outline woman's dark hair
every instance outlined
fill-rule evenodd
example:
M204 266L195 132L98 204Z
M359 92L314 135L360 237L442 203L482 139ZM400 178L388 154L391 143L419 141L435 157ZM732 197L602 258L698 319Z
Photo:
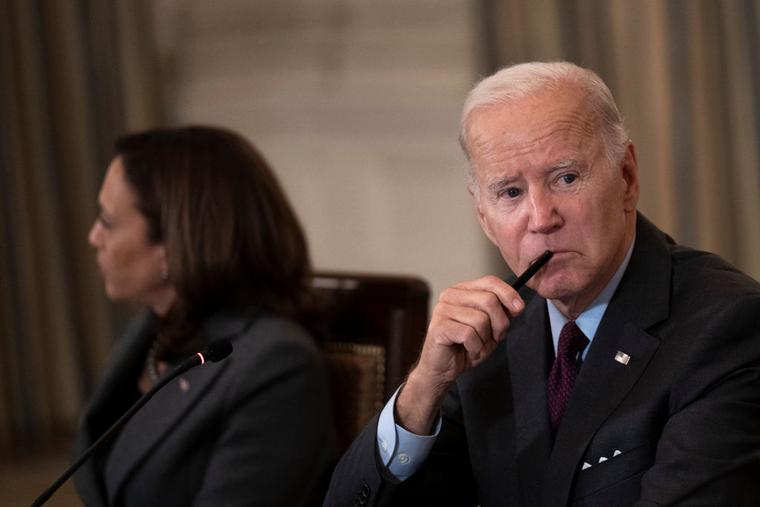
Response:
M307 243L297 218L269 165L254 147L237 133L218 128L193 126L184 128L158 129L125 136L117 140L115 147L124 167L126 180L137 193L137 206L149 223L149 241L165 245L170 280L177 292L177 299L162 323L162 332L167 338L166 348L175 353L181 353L201 320L222 306L254 303L266 311L296 317L308 299L307 278L311 271Z

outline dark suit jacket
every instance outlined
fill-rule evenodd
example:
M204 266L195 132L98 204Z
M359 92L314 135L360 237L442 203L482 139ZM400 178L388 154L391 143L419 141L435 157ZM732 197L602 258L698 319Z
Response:
M74 476L77 488L86 505L175 506L195 505L226 506L240 505L285 506L314 504L313 493L332 458L332 433L326 378L319 350L309 335L293 322L249 311L215 315L203 325L204 342L230 336L234 350L226 360L196 367L164 387L127 423L106 453L97 454ZM142 316L119 341L104 379L84 411L77 437L78 455L136 400L136 383L154 334L151 317Z
M630 263L604 315L581 370L555 441L550 435L546 397L546 381L553 355L545 300L526 290L526 311L512 323L506 339L487 362L461 376L443 405L443 428L429 458L418 473L400 485L382 467L376 453L376 419L372 421L337 465L325 505L480 505L484 506L641 505L760 505L760 285L715 256L678 246L639 214L636 242ZM613 359L619 350L631 356L627 366ZM592 467L581 470L585 461Z

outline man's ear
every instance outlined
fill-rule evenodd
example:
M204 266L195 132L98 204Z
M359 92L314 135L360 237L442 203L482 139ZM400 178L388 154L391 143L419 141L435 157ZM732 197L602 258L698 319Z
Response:
M627 212L635 212L637 207L639 192L639 184L637 164L634 144L629 141L620 169L622 174L621 175L624 181L625 186L624 199L624 207Z
M485 234L492 243L498 247L498 245L495 240L495 234L489 222L488 217L484 210L480 188L478 187L478 183L475 177L472 174L467 186L468 191L473 199L477 217L480 225Z
M484 212L482 203L479 196L473 196L474 199L477 217L481 227L488 238L492 243L498 247L498 244L495 240L495 235L493 230L491 227L487 214Z

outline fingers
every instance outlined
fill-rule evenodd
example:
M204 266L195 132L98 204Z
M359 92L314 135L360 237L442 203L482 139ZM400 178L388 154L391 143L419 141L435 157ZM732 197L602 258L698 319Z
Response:
M499 278L494 276L487 276L473 280L462 282L454 286L454 288L470 292L485 292L493 294L505 308L516 315L522 312L524 308L524 303L518 292L505 282Z
M438 345L446 347L455 346L460 346L464 348L469 363L489 355L499 342L494 339L492 327L487 314L481 311L465 307L459 307L442 302L437 307L437 311L431 322L431 336Z
M495 277L485 277L473 281L463 282L443 291L433 312L429 329L427 341L432 341L427 348L431 353L428 358L434 361L437 372L452 368L460 371L449 372L455 376L467 367L477 364L489 356L500 342L505 338L510 319L522 312L524 304L518 293L503 281ZM435 346L442 350L431 350Z
M521 313L524 308L524 304L518 293L506 283L498 278L489 276L455 285L441 294L440 302L450 305L448 315L453 319L464 324L471 325L479 332L490 334L490 338L497 343L503 339L509 324L509 319Z

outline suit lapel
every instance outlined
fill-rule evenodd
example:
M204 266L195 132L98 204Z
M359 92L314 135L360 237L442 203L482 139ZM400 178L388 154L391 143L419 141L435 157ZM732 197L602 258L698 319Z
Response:
M548 416L546 396L546 383L550 362L553 357L553 347L551 343L547 312L544 298L534 297L519 322L508 332L508 356L514 404L516 457L518 466L520 483L524 505L538 505L543 486L541 480L548 462L552 444Z
M113 414L123 395L125 378L135 378L142 366L146 351L152 339L156 319L147 312L132 322L123 335L117 342L109 362L111 366L87 405L83 414L76 446L79 455L98 439L115 420L103 420L103 414ZM97 471L103 463L94 463L101 458L97 453L82 466L75 478L80 494L87 505L107 505L106 496L102 486L101 474Z
M142 369L146 352L154 336L156 319L152 314L146 312L132 322L123 335L119 338L109 360L109 367L102 381L95 391L85 410L84 418L85 422L94 423L99 414L109 412L114 403L114 394L124 392L124 379L134 377ZM92 443L108 428L86 425L85 432L88 442ZM108 426L114 421L106 421Z
M663 235L639 214L636 244L627 270L605 313L579 375L556 438L544 477L544 505L567 505L570 495L574 478L580 468L582 457L589 443L598 429L622 401L644 371L659 345L659 340L646 332L648 328L666 318L669 312L670 261ZM626 366L614 359L618 351L628 354L631 358Z
M201 402L216 380L229 365L229 360L218 363L210 363L190 370L168 384L153 397L124 427L114 443L105 474L110 495L109 501L113 503L132 471L142 463L165 438L184 420L189 417L195 406ZM219 314L210 319L202 326L203 342L207 343L222 338L232 339L246 330L254 320L255 314L251 312L247 314L235 316Z
M605 330L600 329L579 375L561 425L559 429L546 472L545 484L553 486L545 491L552 500L544 503L548 505L566 504L575 474L580 470L581 460L586 448L597 430L620 403L642 374L659 344L658 340L629 323L613 331L612 324L605 326ZM623 351L631 357L628 365L624 365L613 359L618 351Z
M143 460L148 458L157 445L167 437L190 413L212 386L214 381L227 367L227 362L196 367L170 382L161 390L135 415L123 429L115 442L111 451L111 457L108 461L105 475L110 495L109 501L112 505L122 486L131 473ZM190 386L184 390L181 385Z

